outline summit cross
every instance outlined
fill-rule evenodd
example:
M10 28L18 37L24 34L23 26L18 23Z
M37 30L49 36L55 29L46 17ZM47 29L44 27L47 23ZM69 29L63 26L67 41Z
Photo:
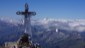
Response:
M24 15L24 32L31 36L32 36L31 27L31 21L30 20L31 16L37 15L36 14L36 12L30 12L29 9L27 2L25 5L25 11L19 12L21 11L16 12L17 15Z

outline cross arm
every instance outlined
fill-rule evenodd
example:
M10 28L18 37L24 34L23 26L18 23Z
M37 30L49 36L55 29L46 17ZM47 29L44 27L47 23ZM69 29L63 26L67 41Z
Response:
M18 15L24 15L26 13L18 11L15 13Z
M36 15L36 12L28 12L28 15L32 15L32 16Z

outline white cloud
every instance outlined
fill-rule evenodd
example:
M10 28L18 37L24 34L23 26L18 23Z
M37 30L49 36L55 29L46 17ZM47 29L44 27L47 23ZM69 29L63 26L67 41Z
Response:
M38 24L39 23L45 26L47 25L50 26L55 26L57 28L62 28L63 29L76 31L80 32L85 31L85 20L76 20L78 19L74 20L71 20L59 19L60 20L56 19L46 19L46 18L42 20L38 20Z

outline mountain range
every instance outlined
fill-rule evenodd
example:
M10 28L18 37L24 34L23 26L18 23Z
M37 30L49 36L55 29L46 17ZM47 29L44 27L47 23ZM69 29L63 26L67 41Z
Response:
M44 18L46 19L37 20L33 20L31 21L32 33L32 38L34 43L39 43L42 47L43 48L85 48L85 20L72 20L58 19L50 19ZM6 19L0 19L0 45L5 44L3 43L11 41L15 41L24 33L23 29L24 30L23 26L23 22L21 21L16 21L12 20L8 19L10 20Z

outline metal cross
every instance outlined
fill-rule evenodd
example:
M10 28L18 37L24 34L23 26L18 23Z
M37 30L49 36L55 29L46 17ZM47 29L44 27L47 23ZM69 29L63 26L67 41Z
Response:
M30 12L28 6L27 2L25 5L25 10L26 11L22 12L19 11L15 13L18 15L24 15L24 32L30 35L31 37L32 35L31 28L31 24L30 20L31 16L33 16L37 14L34 12Z

